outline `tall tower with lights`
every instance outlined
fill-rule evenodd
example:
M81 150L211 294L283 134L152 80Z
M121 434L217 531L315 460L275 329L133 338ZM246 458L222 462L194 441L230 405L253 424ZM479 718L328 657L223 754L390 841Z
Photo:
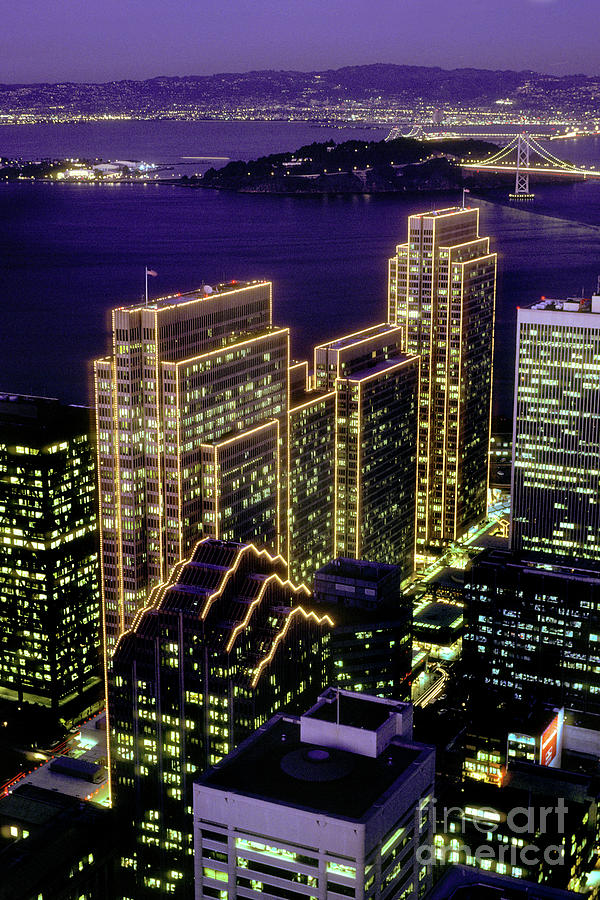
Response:
M94 361L100 500L103 602L106 649L110 655L120 634L129 628L152 588L166 579L173 566L203 537L254 541L275 553L286 552L287 520L286 454L289 381L289 331L272 325L272 295L270 282L230 283L112 310L110 355Z
M421 358L417 503L417 553L437 552L449 542L457 539L486 515L496 280L496 254L490 251L489 238L479 236L479 210L455 207L408 217L408 242L398 245L389 265L388 321L402 330L402 349Z

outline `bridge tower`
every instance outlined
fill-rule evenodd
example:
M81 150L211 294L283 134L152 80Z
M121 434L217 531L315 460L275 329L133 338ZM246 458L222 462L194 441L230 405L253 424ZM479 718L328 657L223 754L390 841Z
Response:
M530 192L529 183L530 153L531 146L527 135L519 133L517 147L517 161L515 187L515 192L510 194L509 198L515 200L526 200L533 199L534 194Z

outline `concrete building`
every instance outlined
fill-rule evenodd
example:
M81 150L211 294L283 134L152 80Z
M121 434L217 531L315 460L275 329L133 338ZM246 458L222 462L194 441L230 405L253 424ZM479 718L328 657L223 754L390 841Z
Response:
M515 551L529 553L535 552L600 561L600 470L598 463L600 452L600 297L599 293L590 300L545 300L517 312L517 342L514 407L511 546Z
M194 786L195 897L218 898L227 890L229 898L260 899L264 894L296 900L311 898L325 900L423 897L430 885L430 871L419 862L419 848L432 845L434 749L412 742L412 706L329 688L310 711L299 717L277 715L217 766L200 778Z
M479 236L479 210L454 207L408 217L408 242L398 245L389 265L388 321L402 331L402 351L420 356L421 370L419 413L418 494L417 505L417 548L421 555L428 549L433 552L461 536L486 515L487 499L496 269L496 254L490 252L489 238Z

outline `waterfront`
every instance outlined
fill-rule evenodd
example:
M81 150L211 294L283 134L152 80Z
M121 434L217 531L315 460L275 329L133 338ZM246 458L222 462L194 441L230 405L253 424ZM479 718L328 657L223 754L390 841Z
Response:
M88 401L88 360L106 350L106 313L112 306L137 300L142 295L144 265L158 269L159 277L151 280L151 292L167 293L229 278L273 278L276 322L291 326L293 354L306 356L315 342L385 318L387 259L406 236L406 218L410 213L459 202L459 195L319 197L288 197L230 194L157 185L72 185L24 183L0 186L0 283L3 301L0 313L0 389L53 395L77 403ZM534 204L517 208L473 198L481 207L481 234L490 234L499 258L495 372L496 410L510 415L513 373L515 308L545 296L591 292L600 270L600 184L581 183L537 187ZM131 156L164 163L186 155L221 155L247 157L295 147L312 140L381 137L377 131L333 130L281 123L166 123L0 128L0 155L68 155ZM553 152L575 161L600 165L600 140L553 142Z

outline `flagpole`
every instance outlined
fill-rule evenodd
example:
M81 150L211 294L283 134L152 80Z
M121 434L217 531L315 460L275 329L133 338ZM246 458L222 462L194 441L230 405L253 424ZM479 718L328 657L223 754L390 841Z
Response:
M146 265L145 267L145 302L146 308L148 305L148 270ZM463 207L464 205L464 194L463 196Z

